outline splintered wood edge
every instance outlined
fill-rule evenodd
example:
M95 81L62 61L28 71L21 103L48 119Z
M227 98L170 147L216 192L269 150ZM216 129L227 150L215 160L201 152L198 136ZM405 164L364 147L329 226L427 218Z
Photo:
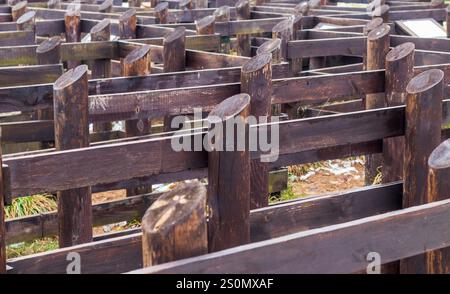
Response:
M432 88L438 84L443 80L444 76L444 72L439 69L431 69L421 73L413 78L408 84L406 88L407 93L413 94L423 92L428 90Z
M277 38L276 39L272 39L265 42L257 49L256 54L259 55L266 53L271 53L275 51L276 49L281 48L281 39Z
M445 140L447 141L442 142L439 146L434 149L429 158L428 163L429 167L433 169L443 169L450 168L450 139Z
M36 53L43 53L48 52L52 50L61 44L61 38L58 36L54 36L50 38L41 43L36 49Z
M131 64L142 58L147 54L150 52L150 48L152 48L148 45L144 45L140 47L135 49L132 51L124 58L123 63L126 64Z
M104 30L109 26L110 26L110 19L106 18L107 19L104 19L91 28L90 33L93 34L100 32Z
M164 43L169 43L181 38L185 37L185 27L181 26L183 27L178 27L171 32L167 33L164 37Z
M292 29L293 25L293 22L291 18L283 20L282 21L278 23L272 28L272 32L278 33L276 32L282 32L288 29Z
M29 11L27 12L18 18L16 22L17 24L21 24L25 23L29 21L35 17L36 13L35 11Z
M414 52L415 48L415 44L411 42L407 42L399 45L394 48L391 51L390 50L386 56L386 61L392 62L404 58Z
M247 73L253 72L257 71L261 69L269 63L270 63L272 58L271 54L267 53L257 55L246 62L242 67L242 72Z
M216 123L216 119L218 118L222 121L226 120L226 119L235 117L241 113L246 107L250 105L250 99L251 99L249 95L245 93L241 93L232 96L226 99L219 104L209 113L208 118L209 123Z
M144 233L149 233L166 231L171 229L175 225L190 217L192 213L192 210L201 205L206 205L206 188L197 179L189 183L182 183L178 185L174 189L163 194L148 208L142 219L142 229ZM176 204L182 204L184 208L180 209Z
M125 12L121 15L120 14L119 21L127 21L131 18L136 15L136 9L132 8L134 9L130 9Z
M156 13L157 12L160 12L164 10L168 9L169 5L169 3L167 2L161 2L157 4L154 9Z
M101 11L104 10L110 7L111 6L113 6L113 1L111 0L106 0L100 4L98 8L100 12Z
M388 24L384 24L380 26L371 31L367 36L368 40L372 41L383 38L384 37L390 33L390 27Z
M383 23L383 19L379 17L375 17L375 18L371 20L367 23L365 27L366 31L370 31L369 32L382 25Z
M85 74L87 74L88 69L88 65L81 65L74 68L76 69L71 69L69 70L58 78L55 82L53 88L55 90L60 90L65 88L75 83Z
M26 1L22 1L20 2L19 2L12 7L11 9L12 11L16 11L22 9L22 8L27 6L28 2Z
M197 28L203 28L209 25L215 21L215 17L212 15L208 15L210 16L207 16L195 21Z
M81 6L80 3L70 3L67 7L65 15L70 16L79 16L81 15L80 10L81 9L80 6Z
M243 7L247 5L249 5L249 1L247 0L240 0L236 3L235 8L237 8L238 9Z

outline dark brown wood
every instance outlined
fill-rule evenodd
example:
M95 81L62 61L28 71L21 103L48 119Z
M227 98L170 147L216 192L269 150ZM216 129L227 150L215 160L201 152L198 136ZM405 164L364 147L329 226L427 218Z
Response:
M210 35L215 33L215 17L211 15L195 21L197 34L200 35Z
M228 23L231 19L230 11L230 7L228 6L220 6L214 11L213 15L215 18L215 22L216 22L227 25ZM229 37L224 37L226 38L221 38L221 53L229 54L230 48L230 41Z
M17 26L17 30L21 30L19 31L26 30L32 31L34 32L36 28L35 21L36 12L34 11L28 11L20 17L18 19L16 22Z
M55 146L56 150L65 150L89 146L88 93L87 65L81 65L63 74L54 84L55 137ZM92 208L91 191L90 187L84 187L82 188L72 189L58 192L59 243L60 247L66 247L88 242L92 242Z
M168 14L169 12L169 3L167 2L161 2L157 4L157 6L153 9L155 10L155 14L157 21L157 23L163 24L167 23Z
M65 26L65 30L66 42L81 42L81 14L79 4L71 3L67 8L67 10L64 16ZM76 61L70 60L66 62L69 69L74 68L81 64L81 61Z
M136 14L136 10L134 9L130 9L125 12L119 17L119 31L120 39L135 39L136 37L137 19Z
M57 64L61 63L61 39L58 35L48 39L40 44L36 49L36 53L37 59L39 64ZM37 111L37 118L40 120L50 120L54 118L54 114L53 109L44 109ZM51 140L41 142L41 149L54 148L54 142L55 141Z
M413 43L407 42L392 49L386 56L386 63L385 80L386 88L385 92L386 98L386 104L388 107L400 105L404 105L406 100L406 88L409 82L414 76L414 53L415 47ZM397 138L393 138L385 139L383 143L383 156L382 179L384 183L386 183L401 180L403 176L404 137L399 137Z
M184 10L192 10L194 8L194 4L192 0L180 0L178 4L179 8L179 9Z
M180 184L175 188L159 197L150 207L142 218L142 244L143 266L146 267L176 260L206 254L208 251L208 243L206 209L207 195L206 189L198 180L190 183L184 183Z
M272 58L272 64L277 64L282 62L281 49L281 40L277 38L278 39L273 39L269 40L264 43L257 49L256 54L259 55L267 53L271 54Z
M3 168L0 171L0 274L2 274L6 273L6 262L7 258L6 253L6 240L5 217L5 212L4 208L5 198L4 191ZM2 149L0 146L0 166L3 166L2 159Z
M22 1L20 2L19 2L12 7L11 10L12 21L17 21L20 17L21 16L26 13L27 9L27 1Z
M163 60L164 72L172 72L181 71L185 70L186 64L186 48L185 41L186 43L185 27L177 27L174 31L169 33L164 37L163 46Z
M386 56L389 50L390 42L389 36L390 26L386 24L378 27L370 32L367 37L367 56L365 69L370 70L381 69L385 67ZM382 158L378 155L366 155L365 174L365 181L366 185L372 184L377 175L382 164ZM386 106L385 105L384 94L372 94L370 95L366 95L365 100L365 109L372 109Z
M251 114L259 120L261 116L266 118L270 122L271 106L272 79L271 54L261 54L253 58L242 67L241 74L241 92L249 94L251 98ZM251 186L250 195L251 207L254 208L263 207L268 205L268 198L269 194L268 189L268 176L269 168L267 162L252 162L251 167Z
M404 170L404 186L403 207L409 207L417 205L421 205L429 202L428 195L428 186L427 182L428 174L428 159L433 150L441 143L442 104L443 92L443 80L444 74L441 70L435 69L426 71L413 78L407 86L406 109L405 116L406 120L405 143ZM426 254L420 254L400 261L400 273L426 273L429 266L429 261Z
M429 170L428 179L428 202L444 200L450 198L450 139L440 144L431 154L428 161ZM428 263L427 273L436 274L446 274L450 273L450 248L447 247L439 250L433 251L427 253L428 257L427 259Z
M36 49L36 56L39 64L56 64L61 63L61 39L59 36L55 36L46 40L39 45Z
M272 28L272 38L276 39L277 38L281 39L281 50L282 56L285 61L287 61L288 54L287 53L287 43L293 39L293 23L291 19L287 19L280 22Z
M129 3L129 7L140 7L142 3L142 0L129 0L128 3Z
M247 34L238 34L236 35L237 41L237 49L238 55L243 56L251 56L251 35ZM240 0L236 3L235 7L236 11L236 18L237 20L241 20L250 19L250 5L248 0Z
M141 273L215 274L233 273L238 274L251 273L282 274L293 274L319 273L323 274L352 273L358 271L366 270L369 264L367 257L369 253L375 251L380 254L382 263L388 263L409 256L445 247L450 245L450 232L447 221L450 217L450 200L444 200L439 202L432 203L357 220L350 222L322 228L312 231L301 232L216 253L169 263L136 271L134 273ZM340 262L329 262L334 259ZM268 258L270 255L277 258Z
M122 76L138 76L149 75L151 70L150 47L149 45L144 45L130 52L122 61ZM140 119L134 120L127 120L125 123L125 127L127 136L130 137L145 135L150 133L151 129L151 120L144 118ZM127 189L127 196L131 196L146 193L151 192L151 185L149 188L143 187L139 187L135 189Z
M367 35L373 30L377 28L383 24L383 19L379 17L376 17L374 18L364 26L363 30L363 34L366 35Z
M113 11L113 0L105 0L99 5L98 10L99 12L108 13L114 12Z
M93 27L91 28L90 33L91 37L91 41L109 41L111 36L110 29L110 19L104 19ZM99 59L91 62L91 74L93 79L100 78L106 78L111 77L111 63L110 59ZM103 122L101 123L94 123L93 126L94 132L101 132L108 131L112 129L112 122ZM111 3L112 6L112 0Z
M250 226L249 222L250 206L250 154L248 148L248 124L247 119L250 113L250 96L246 94L238 94L225 100L210 112L208 119L209 128L207 141L209 146L208 159L208 204L209 210L208 233L208 246L210 252L216 251L244 244L250 242ZM226 136L232 130L233 137ZM237 120L238 124L229 123ZM220 128L218 134L216 128Z

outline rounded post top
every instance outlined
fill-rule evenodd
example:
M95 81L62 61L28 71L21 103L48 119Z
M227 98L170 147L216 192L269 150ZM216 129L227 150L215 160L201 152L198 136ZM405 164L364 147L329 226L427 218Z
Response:
M125 12L121 15L120 14L119 21L127 21L131 18L136 15L136 9L132 8L133 9L130 9Z
M26 23L35 17L36 13L35 11L29 11L27 12L18 18L16 22L17 24L21 24Z
M75 16L79 16L81 15L80 11L81 7L80 3L71 2L67 7L65 15L71 17Z
M438 84L443 80L444 76L444 72L439 69L431 69L421 73L413 78L408 84L406 90L409 94L413 94L423 92L428 90L432 88Z
M450 139L445 140L447 141L442 142L439 146L434 149L429 158L428 163L429 167L433 169L450 169Z
M252 58L248 61L242 66L242 72L247 73L254 72L260 70L265 66L270 63L272 58L271 54L267 53L262 53L264 54L257 55Z
M176 28L172 31L168 33L164 36L164 43L172 42L176 40L185 36L185 31L186 31L185 27L181 26L183 27L178 27Z
M73 84L79 80L83 77L83 75L87 74L88 69L88 65L80 65L73 69L68 70L68 71L59 77L55 82L53 88L55 90L60 90L65 88Z
M219 104L209 113L208 120L211 123L217 123L217 118L221 121L225 121L229 118L235 117L242 113L244 109L250 105L250 96L245 93L241 93L230 97L226 99Z
M132 51L124 58L123 63L126 64L131 64L141 59L147 54L149 53L151 47L149 46L151 45L144 45L137 48Z
M109 26L110 26L110 19L106 18L107 19L104 19L91 28L90 33L93 34L100 32L104 30Z
M259 55L266 53L271 53L276 50L281 48L281 39L277 38L276 39L272 39L265 42L257 49L256 54Z
M386 61L392 62L404 58L413 52L414 52L415 48L415 44L410 42L406 42L397 46L387 53L386 57Z
M43 53L48 52L52 50L61 44L61 38L58 36L54 36L50 38L41 43L36 49L36 53Z
M384 24L380 26L371 31L367 36L368 40L373 41L380 39L386 36L387 35L389 35L391 27L387 24Z

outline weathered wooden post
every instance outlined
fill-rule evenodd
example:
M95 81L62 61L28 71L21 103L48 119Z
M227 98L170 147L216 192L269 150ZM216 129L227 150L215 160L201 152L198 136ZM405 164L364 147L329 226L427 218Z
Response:
M71 3L67 8L64 19L65 21L65 28L66 42L81 42L81 16L79 3ZM79 61L67 61L67 66L69 69L77 66L82 63Z
M185 27L178 27L173 31L164 36L163 45L163 62L164 72L170 72L181 71L185 70L185 60L186 56L185 47L186 38L185 33Z
M197 34L200 35L210 35L215 33L215 17L212 15L210 15L198 20L195 21Z
M437 9L444 8L446 7L445 2L444 0L431 0L430 4L432 9Z
M367 36L371 31L377 28L383 24L383 19L379 17L375 17L366 24L363 29L363 34Z
M302 1L304 2L301 2L297 5L294 8L294 13L297 14L301 13L302 15L307 16L309 13L310 7L307 1Z
M208 244L210 252L224 249L244 244L250 242L250 227L249 223L250 205L250 154L248 148L248 124L247 120L250 113L250 96L246 94L238 94L223 101L212 110L208 117L209 130L207 136L209 146L208 163L208 203L209 211L208 234Z
M431 154L428 161L429 170L428 177L428 201L430 202L444 200L450 198L450 138L439 145ZM427 273L446 274L450 274L450 248L448 247L442 249L433 251L427 253L428 257L427 260L429 261Z
M146 267L176 260L204 254L208 252L207 220L206 211L207 192L205 186L197 181L189 183L184 183L180 184L172 190L159 197L148 209L142 219L142 232L143 266Z
M106 0L100 4L98 8L99 12L104 13L109 13L113 12L113 0Z
M266 122L270 121L271 109L272 78L271 59L271 55L267 53L255 56L245 64L242 66L241 75L241 93L246 93L250 95L251 99L251 114L258 119L258 122L261 122L260 117L267 118ZM268 205L269 188L268 185L269 167L267 163L258 161L252 161L251 168L251 188L250 192L251 208L264 207Z
M85 65L81 65L63 74L54 84L53 89L55 132L55 147L57 151L85 147L89 147L89 129L88 80L87 73L89 68ZM92 241L92 212L91 187L83 187L58 192L59 243L60 247L65 247Z
M406 100L406 88L409 82L414 77L414 56L415 44L407 42L396 47L388 53L386 57L385 86L386 104L388 107L400 105L404 105ZM391 138L383 140L383 168L382 172L383 182L387 183L401 180L403 175L403 164L404 142L404 136Z
M150 45L144 45L140 47L135 49L131 52L123 59L121 64L122 68L122 76L142 76L149 75L151 71ZM129 137L140 136L148 134L151 132L151 121L145 118L143 119L137 119L129 120L125 121L126 136ZM136 187L127 189L127 196L137 195L151 192L152 188L151 187Z
M447 38L450 38L450 4L448 7L447 5L446 12L446 28Z
M367 50L366 69L371 70L382 69L385 65L386 56L389 51L390 41L389 33L391 27L387 24L383 24L369 33L367 37ZM366 155L365 174L365 181L366 185L371 185L373 182L378 172L378 168L382 165L382 157L378 154ZM383 93L378 93L376 94L370 94L365 96L365 109L371 109L384 107L385 103L385 98Z
M198 9L203 8L208 8L208 0L194 0L195 4L194 3L194 7Z
M120 39L132 39L136 38L137 20L136 14L136 10L134 9L130 9L125 12L119 17L119 33Z
M215 10L213 15L214 15L216 23L217 22L228 23L230 20L230 7L228 6L221 6ZM221 36L221 49L222 53L228 54L230 50L230 37L227 35L223 35L225 36Z
M52 9L61 9L61 0L49 0L47 3L47 8Z
M281 40L277 38L276 39L272 39L265 42L257 49L256 54L256 55L260 55L268 53L271 54L272 58L272 64L278 64L282 62L281 49Z
M157 5L154 9L155 11L155 16L157 20L157 23L162 24L163 24L167 23L167 19L169 11L169 6L168 2L162 2L158 4Z
M27 9L27 1L22 1L20 2L19 2L12 7L11 10L12 21L16 22L19 18L21 16L26 13Z
M140 7L142 3L142 0L129 0L128 3L129 3L129 7Z
M251 35L249 34L238 34L236 35L237 39L237 49L238 55L243 56L247 56L247 57L251 56ZM243 20L250 19L250 5L248 0L240 0L236 3L235 7L236 11L236 16L237 20Z
M185 27L178 27L173 31L169 33L164 37L163 44L163 64L164 72L169 72L184 71L186 66L186 57L185 44L186 40L185 31ZM164 118L164 128L166 132L172 130L171 126L172 116L169 115Z
M16 22L17 28L17 30L22 31L31 31L35 32L35 18L36 12L34 11L29 11L27 12L21 16L20 16Z
M2 161L2 154L1 143L0 145L0 274L5 274L6 272L6 263L7 259L6 252L6 236L5 219L4 206L5 200L4 193L4 189L3 184L4 186L3 177L3 170L1 167L3 166Z
M91 74L93 79L102 78L106 78L111 77L111 63L110 59L97 59L99 60L94 60L90 63L91 67ZM104 19L93 27L92 27L90 31L91 41L110 41L110 19ZM110 131L112 128L112 122L98 122L93 124L93 128L94 132L101 132Z
M376 7L372 13L372 18L376 18L378 17L382 18L384 23L387 23L389 20L389 12L390 8L389 5L383 4L383 5Z
M441 140L442 109L443 89L443 82L444 74L441 70L435 69L431 69L419 74L410 81L406 89L407 93L406 102L405 120L406 124L405 139L403 201L403 208L424 204L429 202L428 189L428 159L433 150L440 144ZM400 261L400 273L427 273L429 264L426 254L421 254Z
M276 24L272 29L272 38L274 39L279 38L281 41L281 54L284 61L288 61L288 54L287 50L288 42L292 40L293 38L293 24L292 19L286 19Z
M92 42L99 41L109 41L111 33L110 32L110 19L103 19L103 20L90 29L90 33ZM100 59L92 62L92 69L91 67L92 74L92 78L106 78L111 76L111 63L109 59Z
M46 64L57 64L61 63L61 38L57 35L46 40L39 45L36 49L36 56L39 64L43 65ZM53 120L54 116L53 109L45 109L37 111L37 116L39 120ZM41 149L54 148L54 141L46 141L41 143Z

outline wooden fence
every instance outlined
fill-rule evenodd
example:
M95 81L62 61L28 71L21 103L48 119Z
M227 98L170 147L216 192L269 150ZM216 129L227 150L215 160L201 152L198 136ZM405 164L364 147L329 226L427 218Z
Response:
M0 112L26 112L34 119L0 123L2 143L40 142L38 150L7 154L0 157L2 164L0 213L15 198L46 192L58 194L58 211L8 220L0 215L0 271L10 273L66 273L68 252L80 253L82 273L120 273L136 270L140 273L229 273L350 273L366 270L368 252L380 253L384 273L448 272L446 247L450 246L449 231L445 221L449 214L450 130L442 128L450 122L450 103L448 92L450 61L449 38L422 38L404 35L395 24L396 20L430 18L442 23L449 15L442 2L390 2L369 12L363 9L328 5L322 1L284 4L257 1L256 6L244 1L224 3L234 7L207 8L202 1L151 2L151 9L131 0L128 9L108 0L101 3L21 2L0 6ZM384 183L341 193L268 205L270 174L285 166L361 155L368 157L366 173L370 177L381 163ZM270 133L274 126L279 130L278 157L273 162L261 162L268 154L247 149L231 152L216 150L174 151L172 141L202 142L212 134L206 125L181 131L170 126L171 118L178 115L192 115L197 107L210 115L200 120L209 123L214 114L226 118L285 114L287 120L269 123L262 121L246 125L250 131ZM53 235L59 235L60 250L6 260L6 245ZM138 218L143 217L142 227L98 236L92 236L92 227ZM151 192L151 184L208 178L207 186L195 181L163 195ZM127 189L128 198L92 205L91 192ZM115 131L110 126L113 121L125 121L125 130ZM330 25L332 29L318 29L319 24ZM89 133L90 122L95 130Z

